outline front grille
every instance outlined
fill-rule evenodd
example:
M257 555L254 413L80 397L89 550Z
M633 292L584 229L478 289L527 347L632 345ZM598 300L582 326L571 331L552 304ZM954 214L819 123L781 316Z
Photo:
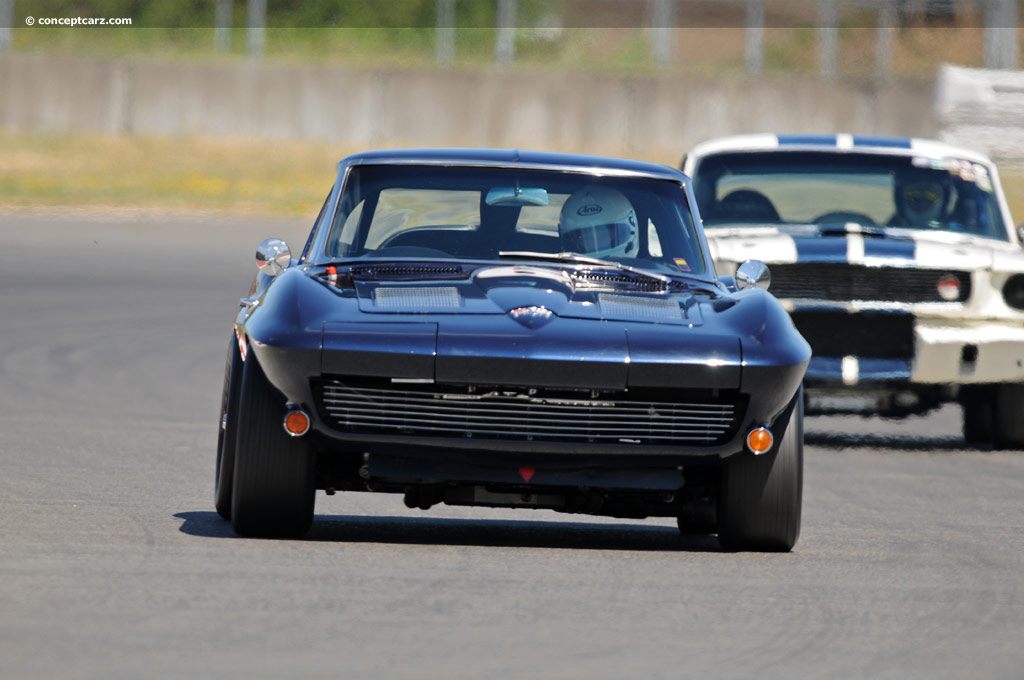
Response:
M815 311L794 311L791 316L797 328L810 345L815 356L832 357L852 356L878 358L911 359L914 354L914 335L913 316L908 314L867 312Z
M932 269L882 267L870 267L837 263L795 263L771 265L771 284L769 289L777 298L841 301L857 300L864 301L915 303L930 302L950 302L940 297L937 287L939 279L951 273L960 281L960 298L953 303L960 303L969 299L971 291L970 272Z
M333 428L349 433L493 439L548 442L580 442L710 446L725 443L735 431L742 409L734 402L718 401L669 402L590 398L588 392L576 397L566 393L560 397L524 394L515 390L494 390L484 394L475 394L463 389L426 385L421 389L394 389L384 381L363 381L348 379L334 379L315 382L314 389L321 415Z

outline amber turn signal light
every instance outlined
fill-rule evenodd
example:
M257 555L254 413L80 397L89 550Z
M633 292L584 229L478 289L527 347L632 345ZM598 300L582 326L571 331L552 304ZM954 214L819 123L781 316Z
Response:
M306 412L300 409L295 409L287 412L284 418L283 423L284 429L290 436L297 437L306 434L310 427L310 417Z
M756 455L764 454L770 450L774 442L774 437L770 430L764 427L759 427L749 432L746 438L746 444L749 450Z

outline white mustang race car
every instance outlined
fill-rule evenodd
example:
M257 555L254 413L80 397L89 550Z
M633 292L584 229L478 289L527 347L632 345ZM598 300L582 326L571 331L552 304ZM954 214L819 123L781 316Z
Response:
M683 159L683 171L690 176L718 272L731 275L742 261L756 258L771 266L771 291L781 300L814 352L805 379L807 413L874 413L898 417L923 412L954 400L963 404L963 432L968 444L1001 448L1024 448L1024 254L1021 229L1014 228L995 165L983 155L934 141L845 135L791 136L758 134L724 138L699 144Z

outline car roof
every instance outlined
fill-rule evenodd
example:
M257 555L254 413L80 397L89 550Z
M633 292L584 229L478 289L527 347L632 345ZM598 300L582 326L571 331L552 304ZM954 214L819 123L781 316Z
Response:
M723 152L748 151L831 151L861 153L881 153L893 155L940 157L952 157L992 165L991 160L987 156L971 150L951 145L940 141L908 137L895 137L842 134L820 135L802 135L750 134L723 137L706 141L696 145L688 154L688 158L696 158Z
M508 149L464 148L420 148L416 149L396 149L367 151L351 155L341 160L342 165L373 164L475 165L484 165L506 167L549 168L605 174L638 175L661 179L668 179L682 183L688 179L677 169L664 165L640 161L600 156Z

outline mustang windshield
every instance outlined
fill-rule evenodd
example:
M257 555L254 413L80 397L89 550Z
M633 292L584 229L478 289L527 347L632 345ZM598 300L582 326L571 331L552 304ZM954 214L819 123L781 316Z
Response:
M634 267L671 273L706 274L707 267L684 191L674 182L649 178L600 176L586 173L493 167L390 165L355 166L349 171L337 213L327 239L326 255L334 259L361 258L432 258L478 260L516 259L510 255L517 252L527 255L571 253ZM555 257L551 261L572 260Z
M1007 235L993 190L993 183L986 166L961 159L918 156L817 152L751 152L713 155L702 161L692 182L705 226L745 224L836 224L855 223L865 226L891 226L927 230L948 230L1007 240Z

